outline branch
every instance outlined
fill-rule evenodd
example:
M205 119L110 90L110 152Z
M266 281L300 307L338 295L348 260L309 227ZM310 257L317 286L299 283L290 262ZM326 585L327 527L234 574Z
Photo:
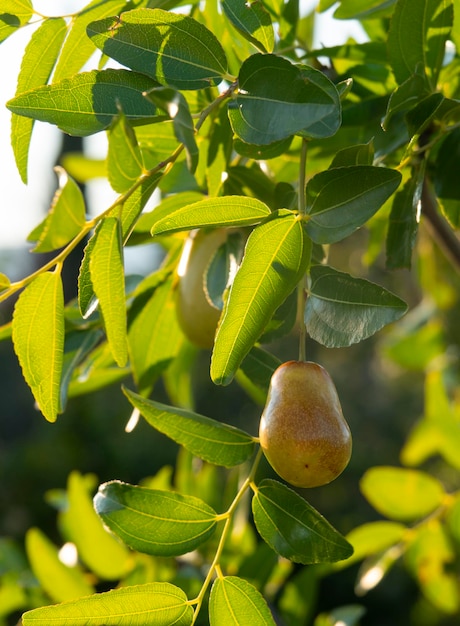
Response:
M421 200L422 206L422 215L425 217L430 234L437 243L446 257L456 270L460 273L460 241L446 220L437 210L437 203L433 194L429 188L427 180L425 178L423 185Z

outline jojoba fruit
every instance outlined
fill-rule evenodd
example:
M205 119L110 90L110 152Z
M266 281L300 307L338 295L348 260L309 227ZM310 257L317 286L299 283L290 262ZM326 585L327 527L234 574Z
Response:
M179 282L177 292L177 315L179 323L186 337L196 346L207 349L213 348L214 338L221 311L210 304L205 291L205 273L216 251L227 239L227 229L217 229L209 232L198 230L192 231L185 243L183 252L179 265Z
M261 446L267 459L278 475L293 486L305 488L324 485L332 481L345 469L351 456L352 442L350 430L344 418L336 389L328 372L319 364L312 362L289 361L278 367L272 376L266 404L261 417L259 433Z

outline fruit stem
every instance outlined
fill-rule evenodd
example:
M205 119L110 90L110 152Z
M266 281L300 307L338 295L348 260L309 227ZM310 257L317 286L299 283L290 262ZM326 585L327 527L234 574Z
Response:
M307 275L304 275L298 285L298 289L299 335L299 361L306 361L306 327L304 321L304 313L307 297ZM303 137L299 167L298 192L298 210L301 217L305 216L307 211L306 206L306 173L308 150L308 140Z

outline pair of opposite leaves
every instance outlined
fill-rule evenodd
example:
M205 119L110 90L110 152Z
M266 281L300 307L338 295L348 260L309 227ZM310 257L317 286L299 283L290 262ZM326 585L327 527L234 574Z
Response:
M277 368L272 377L265 407L261 416L259 432L260 444L268 461L279 476L295 487L314 487L330 483L344 470L350 460L352 443L350 430L344 418L336 389L327 371L318 364L311 362L289 361ZM187 239L179 266L179 279L177 291L177 311L179 323L184 333L192 343L202 348L212 348L221 311L212 305L205 284L205 277L210 264L218 249L227 241L228 233L227 229L217 229L210 232L196 231Z

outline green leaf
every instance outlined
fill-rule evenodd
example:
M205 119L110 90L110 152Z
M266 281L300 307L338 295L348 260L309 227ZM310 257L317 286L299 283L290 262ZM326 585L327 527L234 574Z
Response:
M414 170L410 179L406 181L403 188L396 193L394 199L390 215L386 244L386 265L387 269L411 268L412 256L418 230L420 203L424 179L424 160L420 166Z
M251 626L275 626L274 620L266 601L254 586L244 579L234 576L228 576L216 579L212 586L209 603L210 626Z
M143 92L155 87L156 83L146 76L122 69L107 69L100 71L95 70L81 73L57 83L42 86L17 96L7 103L7 107L14 113L38 120L54 124L70 135L87 136L107 128L118 113L121 105L127 119L134 123L144 123L156 116L156 108L143 96Z
M46 536L38 528L30 528L26 536L26 551L33 572L39 583L52 601L61 602L75 599L93 593L94 589L87 581L80 567L70 567L64 564L59 558L58 550Z
M393 5L396 4L397 0L342 0L339 6L334 13L334 18L339 19L369 19L381 17L386 17L391 14ZM334 4L326 0L327 5ZM322 1L320 5L324 4Z
M257 199L244 196L226 196L217 198L210 198L171 210L171 206L165 204L154 211L153 215L156 219L151 230L152 236L203 227L242 226L257 224L272 214L266 204Z
M292 135L286 138L267 145L259 145L247 143L236 137L233 144L235 151L242 156L257 160L268 160L279 156L287 152L292 142Z
M278 554L292 561L307 564L326 562L333 562L345 559L352 554L352 547L341 534L336 531L326 519L298 494L286 486L274 480L265 479L256 488L252 503L255 524L260 535Z
M272 52L274 47L274 35L272 23L270 15L263 5L256 1L247 4L244 0L223 0L221 4L223 11L232 24L242 35L262 52Z
M219 84L227 71L227 62L222 46L212 32L191 17L158 9L141 9L124 12L119 18L104 19L90 24L87 30L88 35L92 40L105 54L132 69L147 74L162 83L181 89L200 89Z
M420 68L424 71L428 86L435 90L438 77L443 61L446 41L453 23L453 7L452 0L406 0L397 2L390 26L388 37L388 53L391 66L397 82L401 84Z
M201 415L182 409L165 405L145 398L127 389L123 390L129 400L140 412L149 424L183 446L193 454L213 464L231 467L242 463L251 457L255 446L253 438L244 431Z
M46 419L51 422L55 422L60 406L60 382L62 369L64 341L64 301L61 277L56 271L42 273L29 284L19 297L15 307L13 319L13 344L21 366L24 378L31 389L40 410Z
M245 375L250 379L252 383L261 388L267 393L270 384L271 378L275 370L281 365L282 361L278 358L270 353L256 346L254 346L241 363L240 368Z
M358 626L361 618L365 615L367 609L363 606L357 605L350 605L339 607L328 612L319 614L315 620L313 626Z
M35 32L26 48L22 61L17 84L16 94L22 93L44 84L48 81L60 50L66 33L66 21L61 18L51 18L45 20ZM28 155L34 121L14 114L11 120L11 141L17 167L23 182L27 184Z
M306 66L297 67L286 59L272 54L255 54L246 59L241 67L239 75L239 90L235 98L229 104L228 110L230 122L235 133L243 141L250 144L267 145L296 134L309 138L324 138L335 134L341 124L341 110L339 96L336 88L322 72Z
M217 524L215 511L203 501L197 498L167 491L149 489L116 481L111 481L100 486L94 500L94 504L96 511L106 525L132 549L156 556L178 556L194 550L207 540L214 532Z
M419 67L416 72L410 76L392 93L388 102L387 110L384 118L382 121L382 129L388 130L391 118L398 112L404 112L411 109L418 103L421 98L426 97L429 93L427 88L425 75Z
M100 626L132 626L136 623L148 626L191 626L193 618L193 609L188 603L185 593L177 587L167 582L159 582L135 586L122 587L111 591L97 594L60 605L41 607L25 613L22 618L23 626L49 626L51 622L56 626Z
M77 236L85 225L86 208L84 198L79 185L58 165L55 169L59 179L59 187L53 198L48 216L28 237L28 241L37 241L34 252L41 253L55 250L64 246Z
M122 235L123 244L131 243L131 237L133 233L133 228L137 226L139 222L142 218L141 214L152 195L162 178L162 172L146 177L142 181L123 203L120 215L120 207L116 206L112 209L111 216L120 216ZM150 242L150 232L148 239Z
M243 259L230 290L217 333L211 363L211 377L216 384L229 384L240 364L264 330L276 310L293 290L306 271L310 260L311 249L310 242L305 236L301 222L295 215L289 213L259 226L251 234L247 242Z
M355 528L347 534L346 538L353 547L354 551L352 555L347 561L340 565L347 566L364 558L371 555L378 554L396 544L402 541L408 531L407 527L397 522L385 521L377 521L364 524Z
M370 142L347 147L340 150L336 153L330 165L329 169L352 166L373 165L374 149L372 141Z
M369 469L361 479L360 486L362 492L375 509L384 515L392 519L404 521L417 520L428 515L441 505L444 497L444 490L440 482L428 474L416 470L382 466Z
M87 25L93 20L105 17L116 15L126 6L126 0L93 0L72 17L69 33L63 46L53 78L53 82L58 82L65 78L69 78L79 72L95 51L95 46L88 37L86 33Z
M194 173L198 164L199 153L195 138L195 128L188 104L185 98L181 93L174 89L169 87L157 87L146 93L146 97L152 101L157 106L165 111L173 121L174 132L178 142L182 143L185 149L187 157L187 166L191 173Z
M310 178L306 188L307 208L309 219L306 223L307 232L315 243L334 243L345 238L367 222L396 190L401 180L401 175L398 171L386 168L361 165L329 169Z
M460 156L460 129L458 128L447 134L441 144L436 160L433 175L433 181L435 190L440 202L443 211L453 228L460 228L460 194L455 164L459 162Z
M33 14L33 8L30 0L3 0L2 5L2 12L0 15L0 43L7 39L12 34L17 30L28 23Z
M368 338L387 324L392 323L404 315L407 310L407 304L396 296L382 287L364 279L356 278L327 266L316 265L311 267L311 283L304 314L304 319L309 335L318 342L328 347L345 347Z
M114 121L108 133L107 176L112 187L117 193L122 193L131 188L143 172L143 165L140 151L136 137L122 110L119 115Z
M6 274L0 273L0 292L1 292L9 288L11 284L11 283L10 279L5 275Z
M133 302L132 313L135 317L130 321L128 337L130 360L133 371L133 375L139 391L148 391L158 377L178 354L183 343L184 338L177 321L175 295L173 289L174 277L170 276L150 294L143 294Z
M61 516L70 540L76 545L79 557L91 571L104 580L118 580L127 574L131 567L129 551L104 528L102 523L94 510L92 500L84 476L73 470L68 477L67 491L68 507Z
M126 305L121 237L121 226L119 220L114 217L105 217L97 233L96 239L92 248L89 263L91 281L100 306L108 341L115 361L122 368L128 360L128 349L126 319Z

